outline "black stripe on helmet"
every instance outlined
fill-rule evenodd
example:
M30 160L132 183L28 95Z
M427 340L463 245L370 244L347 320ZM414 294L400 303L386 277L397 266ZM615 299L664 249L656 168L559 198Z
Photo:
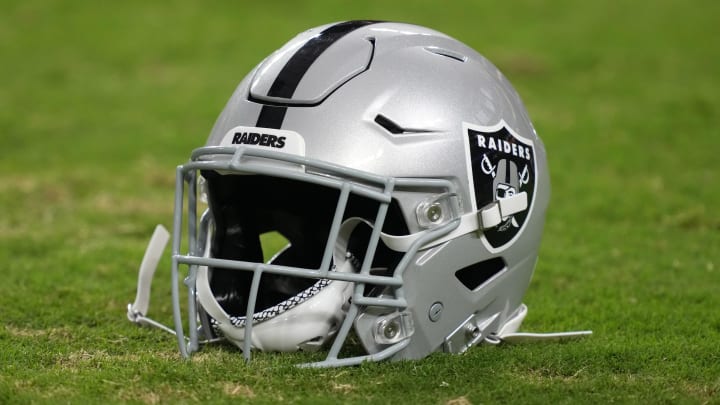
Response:
M269 97L291 98L303 77L318 57L335 42L356 29L379 22L370 20L353 20L339 23L325 29L321 33L307 41L304 45L297 50L281 70L268 91ZM260 127L280 129L288 106L281 106L263 105L256 126Z

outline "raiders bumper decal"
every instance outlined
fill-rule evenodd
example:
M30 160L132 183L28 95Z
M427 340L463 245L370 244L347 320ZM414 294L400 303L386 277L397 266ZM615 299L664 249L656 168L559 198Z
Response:
M303 137L299 134L293 131L276 129L241 126L236 126L228 131L221 141L220 146L233 146L237 145L262 149L275 150L300 156L305 156L305 142Z
M527 208L519 212L501 218L500 224L483 231L483 237L492 251L499 251L508 246L523 228L532 206L536 182L536 161L533 141L520 136L507 127L504 121L492 126L482 126L464 123L463 131L467 138L466 147L466 157L471 188L475 194L471 196L473 210L478 210L497 201L523 192L527 193Z

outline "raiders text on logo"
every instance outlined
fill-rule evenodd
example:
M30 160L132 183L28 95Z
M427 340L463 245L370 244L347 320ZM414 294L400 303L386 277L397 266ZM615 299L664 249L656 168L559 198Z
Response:
M464 128L467 139L469 163L468 171L471 176L476 206L479 209L498 200L525 192L527 196L527 208L523 211L502 217L502 222L495 227L484 231L482 236L493 249L500 249L508 245L521 230L530 212L536 183L535 154L533 141L517 135L506 126L504 121L492 126L481 126L465 123Z
M481 148L486 148L490 150L500 151L527 160L531 160L530 147L523 145L519 145L516 143L509 142L505 140L491 136L487 136L481 133L477 133L477 146Z
M235 132L232 139L232 144L241 144L252 145L267 146L280 149L285 146L286 136L278 136L270 134L265 134L250 132Z

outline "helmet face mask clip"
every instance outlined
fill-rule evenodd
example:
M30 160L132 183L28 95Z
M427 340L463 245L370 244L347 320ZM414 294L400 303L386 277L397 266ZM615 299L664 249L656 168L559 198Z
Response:
M182 356L189 356L204 344L225 339L239 347L248 361L253 350L279 352L328 350L325 359L309 366L344 366L368 361L419 359L439 350L458 354L484 341L494 343L516 333L527 311L521 301L534 270L550 191L545 151L515 90L490 62L463 44L439 32L413 25L367 21L349 21L318 27L301 34L265 60L242 81L215 124L205 146L193 151L189 161L177 168L172 243L172 284L174 328L167 328L146 317L150 283L168 235L159 229L152 239L141 268L136 301L128 307L128 318L137 323L158 326L176 335ZM364 354L341 357L353 332ZM184 322L180 302L184 294L189 301ZM188 293L181 294L181 277Z

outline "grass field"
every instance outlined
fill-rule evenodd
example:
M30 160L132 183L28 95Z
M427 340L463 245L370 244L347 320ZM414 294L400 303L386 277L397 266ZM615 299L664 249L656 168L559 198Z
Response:
M398 403L720 403L720 45L720 2L670 0L623 2L540 1L486 2L292 1L264 2L125 2L6 0L0 6L0 334L0 403L34 403L285 402L316 403L359 402ZM361 18L396 20L427 25L457 37L493 60L517 87L548 150L554 192L538 267L525 301L531 310L522 329L532 331L595 330L593 337L577 342L475 348L463 356L434 355L420 362L372 364L347 369L303 370L289 366L298 356L260 355L248 366L238 351L224 346L209 347L190 361L181 361L174 340L159 331L135 327L125 319L125 306L134 298L136 270L155 223L170 225L175 166L188 158L191 149L201 145L234 86L261 59L299 31L326 22ZM169 278L154 289L152 314L170 323Z

